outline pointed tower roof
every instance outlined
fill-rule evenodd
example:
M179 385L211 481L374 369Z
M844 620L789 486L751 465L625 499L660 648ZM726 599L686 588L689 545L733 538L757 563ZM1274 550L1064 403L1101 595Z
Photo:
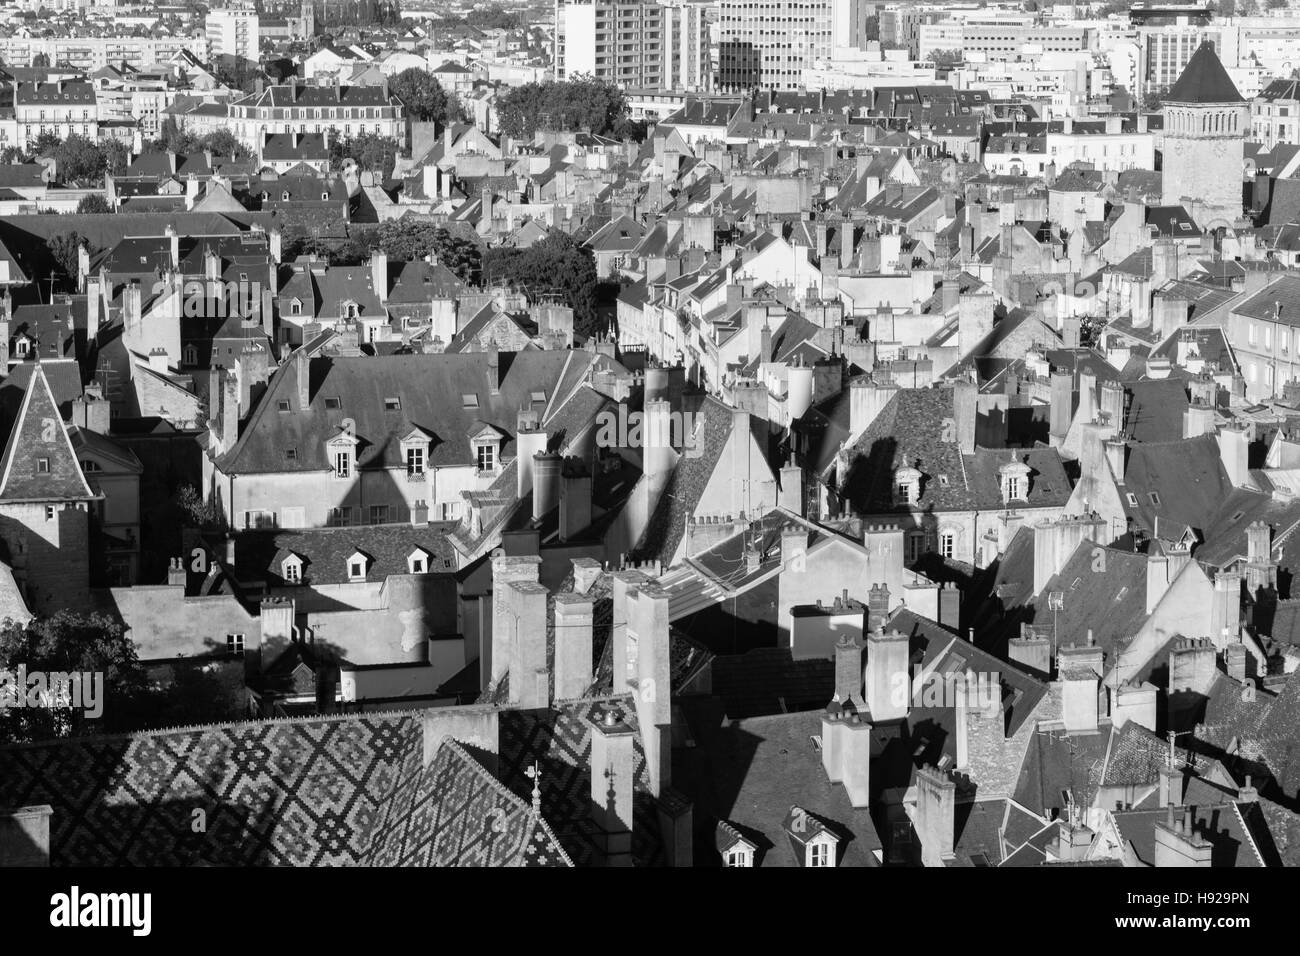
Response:
M14 426L0 461L0 501L31 501L46 502L91 500L95 498L83 475L42 366L37 362L26 391Z
M1181 74L1164 98L1164 102L1184 104L1219 104L1244 102L1234 84L1216 54L1212 43L1204 42L1195 51Z

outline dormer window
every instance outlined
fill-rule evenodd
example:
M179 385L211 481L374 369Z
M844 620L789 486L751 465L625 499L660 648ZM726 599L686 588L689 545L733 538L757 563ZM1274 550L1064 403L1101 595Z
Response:
M494 469L495 457L495 448L489 444L481 444L476 448L477 458L477 466L479 471L491 471Z
M296 555L289 555L282 561L281 570L281 576L287 584L300 584L302 580L302 575L303 563L301 558Z
M290 304L290 315L302 315L302 303L300 299L294 298Z
M365 582L369 561L368 556L359 551L355 551L347 560L347 571L349 582Z
M1029 466L1020 460L1014 459L1002 465L998 471L1000 488L1004 504L1009 504L1015 501L1027 501L1030 488L1030 478L1031 470Z
M30 350L30 342L25 338L17 338L15 345L15 352L20 357L24 357L28 355Z
M899 503L914 505L919 502L921 491L920 487L922 475L918 469L911 467L905 467L896 470L894 486L896 499Z
M408 557L408 572L411 574L423 574L428 573L430 566L430 556L428 552L421 548L416 548Z
M351 479L355 471L356 460L356 439L350 432L343 432L327 443L328 462L336 478L343 479Z
M193 366L198 364L198 351L196 347L192 345L187 345L183 352L183 361L185 365Z

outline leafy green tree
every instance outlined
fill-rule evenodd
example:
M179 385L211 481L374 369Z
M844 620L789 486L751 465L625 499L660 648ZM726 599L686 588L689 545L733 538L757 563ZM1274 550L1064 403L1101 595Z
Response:
M430 71L415 67L401 71L392 78L389 86L390 92L401 100L411 118L418 121L431 121L442 125L448 121L451 99Z
M104 196L97 194L89 194L80 200L76 209L76 214L103 214L115 212L112 207Z
M385 179L391 176L399 149L399 145L396 140L373 133L367 133L345 139L336 139L331 142L331 157L333 168L339 169L348 158L355 161L361 170L379 171Z
M53 153L61 145L62 141L58 135L50 130L40 134L30 143L30 153L34 156L42 156Z
M52 154L56 161L58 173L65 182L88 182L101 180L106 167L105 153L93 142L86 138L73 134L64 139L53 149Z
M405 216L356 233L354 238L364 246L367 256L371 250L380 250L394 261L412 261L433 255L466 282L476 282L481 268L482 251L477 243L451 234L444 228L434 223Z
M102 674L102 713L98 718L69 706L0 706L0 741L14 743L124 729L137 725L150 684L133 644L120 623L104 615L60 611L49 617L35 619L23 626L7 619L0 626L0 670L11 676L6 682L11 694L19 691L14 682L18 668L23 665L27 674ZM6 687L0 684L0 697L6 693Z
M532 299L549 294L558 296L574 310L575 330L579 335L592 336L601 330L597 310L597 273L594 258L590 250L565 233L555 232L528 248L499 247L488 249L483 258L484 285L504 282L523 288Z
M129 165L131 160L130 150L121 142L115 139L107 139L100 144L100 148L104 156L106 172L115 176L123 174Z
M78 276L79 262L79 250L82 240L78 233L74 230L69 232L53 235L46 243L57 268L64 278L74 278Z
M540 129L575 131L587 129L596 134L611 134L628 114L628 106L622 91L615 86L591 77L579 76L562 82L530 83L508 89L498 95L497 108L501 132L513 138L528 138Z

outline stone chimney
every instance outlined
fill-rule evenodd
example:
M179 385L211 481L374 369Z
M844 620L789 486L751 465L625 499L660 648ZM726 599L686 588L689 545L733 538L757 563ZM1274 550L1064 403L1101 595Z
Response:
M1207 405L1191 404L1183 413L1183 426L1182 437L1185 439L1198 437L1205 434L1211 434L1215 432L1216 411Z
M555 606L554 696L557 701L575 700L582 697L590 687L593 679L593 636L594 604L592 599L578 593L567 592L556 595Z
M842 783L852 806L856 808L869 807L871 744L871 725L855 713L829 712L822 719L822 760L828 779L833 783Z
M509 702L525 709L549 707L550 699L549 675L547 665L547 622L546 603L548 592L545 586L537 582L516 580L506 583L506 612L515 636L509 666Z
M649 780L650 792L656 796L671 783L671 692L669 604L668 592L652 583L640 586L627 596L627 615L625 663L635 680L635 700Z
M787 368L787 415L790 422L796 421L806 413L812 402L814 385L814 369L810 366L805 365L800 362Z
M559 539L565 543L578 536L592 524L592 475L582 458L570 457L563 460L561 470L561 484L559 508Z
M516 643L516 628L515 611L508 588L512 582L538 582L541 558L536 556L513 556L494 554L492 561L492 591L491 640L480 648L481 680L485 686L490 682L494 684L511 671L511 663Z
M1195 833L1191 808L1187 808L1179 818L1173 806L1169 805L1165 821L1155 824L1155 845L1154 854L1156 867L1211 867L1213 845L1200 834Z
M910 642L908 636L892 628L887 634L882 627L867 635L867 661L865 671L868 707L874 723L906 718L911 694L910 655Z
M178 587L185 588L187 581L187 574L183 559L178 556L169 560L167 583L168 587Z
M532 491L534 456L547 450L548 437L546 431L540 427L540 414L532 409L520 411L517 418L516 446L517 458L517 497L522 498Z
M574 591L579 594L585 594L589 592L591 587L599 577L602 572L602 567L600 563L590 557L581 557L572 559L574 583Z
M944 626L955 631L959 629L959 621L961 592L955 582L941 583L938 597L939 603L939 623Z
M1245 646L1239 643L1232 643L1223 649L1224 670L1229 678L1239 683L1243 683L1247 676L1247 652Z
M1105 529L1105 521L1094 515L1075 516L1063 516L1055 521L1041 521L1033 527L1035 538L1034 563L1034 595L1041 595L1052 577L1060 572L1083 540L1098 540Z
M134 331L138 328L142 320L142 309L141 288L137 282L132 281L123 288L122 295L122 311L124 327L129 331Z
M388 257L385 253L378 251L372 251L370 260L371 276L373 292L381 304L387 302L388 288Z
M303 412L310 409L310 360L305 348L299 348L294 354L295 392L298 412Z
M1062 685L1062 718L1067 733L1074 734L1094 733L1098 730L1099 710L1099 682L1104 663L1104 651L1093 643L1093 636L1090 629L1087 636L1087 644L1061 648L1058 653L1059 678Z
M1248 480L1248 438L1245 428L1225 425L1219 429L1218 438L1221 461L1229 479L1234 487L1244 487Z
M1214 574L1214 589L1211 600L1211 619L1210 624L1211 636L1217 647L1225 647L1240 641L1242 575L1238 572L1221 572Z
M884 627L889 617L889 600L890 596L888 586L884 584L876 584L871 586L868 596L868 615L866 623L866 628L869 634Z
M947 865L954 857L956 788L954 782L945 774L932 766L917 771L916 790L917 796L915 826L921 845L922 865L929 867L939 867Z
M652 503L657 502L668 482L676 462L676 454L671 444L671 404L664 400L653 400L645 402L642 430L644 450L643 459L643 471Z
M1145 681L1139 684L1125 683L1115 690L1111 712L1113 726L1118 729L1131 720L1152 732L1156 731L1158 690L1153 684Z
M1073 379L1072 373L1067 370L1052 370L1050 377L1050 396L1049 429L1050 435L1054 437L1053 446L1057 445L1065 436L1073 419L1074 408Z
M1014 663L1040 677L1049 677L1051 673L1051 640L1044 634L1032 629L1026 624L1022 624L1020 635L1008 640L1008 657Z
M867 709L863 695L864 669L862 655L862 647L854 636L846 633L835 646L835 690L832 703L843 709L850 704L854 711L861 713Z
M533 505L532 514L534 522L539 522L559 504L561 473L564 459L558 454L545 452L534 455L532 472L533 492Z
M1122 385L1114 381L1107 381L1102 383L1099 390L1100 398L1100 410L1110 425L1115 429L1117 433L1122 434L1125 426L1125 392Z
M598 856L605 866L631 866L635 761L635 732L617 711L607 709L593 714L591 738L591 793L592 817L597 829Z

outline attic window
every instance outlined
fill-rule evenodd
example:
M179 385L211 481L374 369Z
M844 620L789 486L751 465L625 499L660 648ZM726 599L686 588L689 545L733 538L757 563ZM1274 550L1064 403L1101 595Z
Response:
M341 408L341 401L339 397L327 397L325 400L325 408L328 410L337 410Z
M478 407L478 398L476 394L472 393L467 393L462 395L462 407L468 409Z
M949 487L949 480L948 475L942 474L938 476L939 484L943 487Z
M50 473L50 458L39 458L37 461L37 469L38 473Z
M1076 590L1081 583L1082 579L1081 577L1076 577L1073 581L1070 586L1070 590Z
M1129 506L1134 508L1138 507L1139 502L1135 493L1131 492L1127 494L1127 501Z
M533 391L530 396L532 402L545 403L546 399L546 395L544 391Z
M1244 515L1244 511L1238 511L1231 517L1231 521L1235 522L1241 519Z
M1120 603L1124 599L1128 592L1129 588L1125 586L1120 588L1120 589L1116 595L1115 600L1116 603Z
M1161 503L1158 493L1153 491L1154 492L1149 492L1149 498L1153 506L1159 507Z
M295 448L287 448L285 451L285 458L290 461L296 461L297 456Z
M360 579L364 579L365 573L364 562L360 559L355 559L349 562L349 577L354 580Z
M277 403L278 412L288 412L291 410L290 403L288 400L279 400Z
M384 399L385 411L400 411L401 408L400 399L395 397L388 397Z

